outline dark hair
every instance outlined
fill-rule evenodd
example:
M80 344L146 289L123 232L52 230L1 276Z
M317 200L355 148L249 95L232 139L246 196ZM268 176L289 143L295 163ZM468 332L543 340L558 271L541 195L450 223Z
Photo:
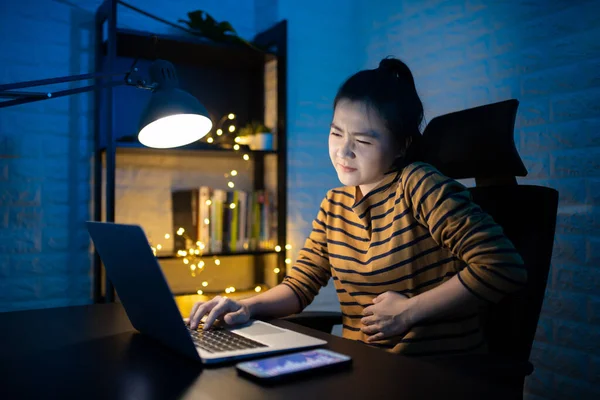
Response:
M395 58L388 57L380 61L378 68L359 71L344 82L339 89L334 101L334 110L340 100L360 101L365 103L378 113L385 122L388 129L391 133L399 150L403 150L407 138L411 138L411 145L406 149L405 156L396 160L395 167L400 169L414 161L419 161L421 157L421 126L423 119L423 105L417 93L412 73L405 63Z

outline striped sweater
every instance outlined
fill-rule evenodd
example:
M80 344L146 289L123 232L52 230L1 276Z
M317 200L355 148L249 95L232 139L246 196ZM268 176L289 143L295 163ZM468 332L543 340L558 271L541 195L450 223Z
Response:
M519 289L528 278L522 260L499 226L471 200L469 191L457 181L446 177L430 165L423 163L414 163L401 170L388 173L382 182L365 196L356 201L357 187L343 187L329 191L322 203L304 247L283 281L297 296L303 308L310 304L321 288L332 278L340 301L343 320L343 337L365 342L368 336L360 331L363 308L372 304L374 297L387 291L394 291L412 297L434 288L458 274L459 280L473 295L490 303L498 302L506 295ZM473 305L441 319L427 321L415 325L405 334L385 339L372 344L392 352L418 356L487 351L481 327L479 303L473 301Z

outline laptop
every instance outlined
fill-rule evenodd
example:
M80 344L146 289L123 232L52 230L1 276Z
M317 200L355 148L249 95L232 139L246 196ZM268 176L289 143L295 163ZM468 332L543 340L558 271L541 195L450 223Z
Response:
M251 320L244 324L235 326L226 326L224 322L218 326L205 331L200 328L193 331L182 317L157 259L154 255L145 233L140 226L101 222L87 222L88 231L104 265L107 276L114 286L130 321L135 329L141 333L153 338L182 355L209 364L215 364L293 350L311 348L325 345L326 341L256 320Z

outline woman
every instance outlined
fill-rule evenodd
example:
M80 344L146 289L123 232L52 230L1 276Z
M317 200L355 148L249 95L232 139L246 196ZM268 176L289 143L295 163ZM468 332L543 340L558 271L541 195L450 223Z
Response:
M190 326L195 329L201 318L208 314L204 329L208 329L218 317L230 324L242 323L254 316L279 317L299 312L311 303L320 288L333 278L343 314L343 336L399 353L420 356L450 353L485 352L486 346L481 328L480 311L485 304L497 302L506 295L519 289L526 282L527 274L522 260L499 226L472 201L468 191L463 185L444 176L432 166L419 161L420 127L423 117L423 109L409 68L400 60L387 58L375 69L361 71L351 77L340 87L334 102L334 113L329 139L329 154L339 179L344 186L328 192L320 207L311 232L296 262L282 283L263 294L241 301L217 297L208 302L195 304L190 315Z

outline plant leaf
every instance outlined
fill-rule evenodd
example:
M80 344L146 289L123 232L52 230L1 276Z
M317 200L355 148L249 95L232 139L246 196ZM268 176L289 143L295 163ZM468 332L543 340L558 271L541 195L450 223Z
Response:
M226 21L223 21L218 24L219 29L220 27L221 32L225 33L230 32L237 35L236 31L234 29L230 23Z
M188 14L190 27L198 29L199 28L203 26L204 21L203 14L204 12L200 10L196 10L198 11L189 12Z
M216 26L216 21L211 15L206 12L202 10L195 10L197 11L188 12L189 22L185 21L191 29L197 30L203 32L208 31L212 29Z
M264 51L250 42L238 36L238 34L230 23L226 21L217 22L212 16L205 11L201 10L195 10L187 13L189 20L179 20L178 22L187 25L188 29L193 33L199 36L207 38L216 42L224 42L240 44L247 46L255 50Z

